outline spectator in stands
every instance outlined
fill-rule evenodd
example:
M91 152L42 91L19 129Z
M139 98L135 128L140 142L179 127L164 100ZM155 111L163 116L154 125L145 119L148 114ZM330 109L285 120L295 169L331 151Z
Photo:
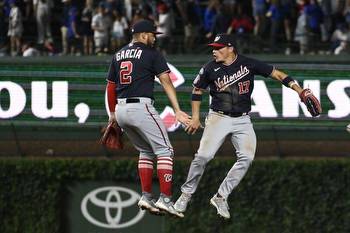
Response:
M332 45L331 48L335 55L338 55L345 52L349 50L349 49L350 34L349 25L345 23L340 23L342 24L338 24L337 28L334 32L331 38Z
M51 43L54 41L52 41L51 26L51 9L52 9L54 5L53 0L33 0L34 12L35 18L36 18L38 37L37 43L42 46L44 46L44 43L47 41Z
M204 14L204 30L208 33L210 33L212 29L213 23L215 16L217 13L217 6L221 3L217 0L210 0L207 7L206 8ZM207 38L208 36L210 37L212 35L208 35L207 33Z
M78 32L78 18L79 18L78 14L78 10L76 6L72 4L71 3L69 10L68 15L69 13L68 26L67 34L68 44L68 52L72 55L79 55L80 53L78 51L80 47L80 36Z
M305 5L304 10L306 15L308 35L308 49L309 49L311 53L316 53L319 47L321 40L320 41L321 35L321 24L323 24L323 14L322 10L317 1L318 0L310 0L310 3Z
M321 37L323 42L327 42L332 34L333 29L332 10L332 0L321 0L320 2L320 6L322 10L324 16L323 19L323 27L321 27ZM334 0L333 1L334 3Z
M220 4L220 3L216 5L216 13L213 19L212 25L210 30L207 34L206 37L209 38L213 37L213 35L221 34L222 33L226 33L226 32L228 29L230 22L231 16L227 11L222 4Z
M85 6L82 12L81 17L81 35L83 39L83 49L84 55L92 55L93 53L93 31L91 27L93 11L93 0L86 0L85 2Z
M254 28L254 24L253 24L252 20L247 14L243 13L242 5L238 4L236 7L233 18L230 25L227 30L227 34L234 34L234 36L236 43L236 48L237 48L242 52L249 48L249 36L252 32Z
M200 21L199 17L200 17L197 13L195 0L177 0L176 5L181 16L183 20L184 26L184 44L185 52L187 52L191 53L193 50L195 41L199 31Z
M308 40L307 33L307 23L306 14L303 8L303 5L301 5L300 15L299 16L297 20L296 29L295 27L294 41L297 41L299 44L299 52L302 56L307 50L307 38Z
M61 20L61 32L62 50L62 55L66 55L68 52L68 37L67 32L68 34L69 20L69 13L71 5L71 0L62 0L63 6L63 14Z
M292 32L292 23L294 20L296 13L296 4L295 0L281 0L281 5L284 17L283 18L283 23L284 31L287 43L287 45L285 50L285 54L288 55L291 53Z
M126 19L121 13L116 10L114 10L114 20L112 29L111 34L111 43L112 47L111 49L112 51L116 51L119 50L126 41L126 34L125 32L128 28L128 24Z
M157 9L157 4L158 2L163 3L165 2L163 0L159 1L155 0L141 0L139 4L138 4L140 9L142 9L143 13L147 13L143 16L146 18L150 18L153 22L155 18L156 19L158 14ZM147 15L151 15L150 17Z
M17 6L16 4L16 0L11 0L10 2L10 6L11 8L9 17L8 36L10 37L11 49L11 56L15 56L19 55L21 48L21 39L23 31L23 21L22 14L20 10Z
M236 9L237 5L238 4L242 4L243 1L240 1L240 2L236 0L223 0L221 1L223 6L226 10L229 15L233 15Z
M156 21L157 31L163 33L157 36L157 45L164 55L165 54L170 51L169 50L169 45L171 44L170 39L171 41L171 32L172 22L171 15L165 3L161 2L157 7L158 16L158 20Z
M108 30L107 32L108 26L105 11L105 9L104 2L100 2L98 6L98 12L97 14L93 16L91 25L94 32L95 52L96 54L100 55L105 52L108 52Z
M253 15L255 20L254 33L255 36L261 36L263 33L263 29L265 22L265 18L267 10L267 4L266 0L252 0Z
M123 5L123 10L119 12L124 12L125 15L128 21L128 22L132 22L133 17L132 6L132 0L124 0ZM123 0L118 0L121 1Z
M274 52L278 51L278 44L277 42L282 32L282 25L284 17L285 16L282 8L280 0L271 0L271 3L269 8L266 14L266 16L270 18L270 52Z
M131 23L131 25L133 25L141 20L145 19L144 18L142 15L142 11L140 9L136 9L136 10L133 16Z
M24 57L28 57L39 56L40 54L39 50L35 48L32 42L27 42L23 44L22 49L22 56Z
M344 13L345 21L349 26L350 24L350 0L346 0L345 6L344 9Z
M5 20L5 16L6 18L4 11L4 3L2 0L0 3L0 29L1 27L0 34L0 48L1 48L5 45L6 39L7 26Z

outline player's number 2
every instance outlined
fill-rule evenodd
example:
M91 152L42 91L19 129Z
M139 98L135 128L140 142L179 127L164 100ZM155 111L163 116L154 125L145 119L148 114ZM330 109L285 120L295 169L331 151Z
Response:
M132 78L130 74L131 74L133 69L133 65L132 62L128 61L122 61L120 65L120 74L119 72L120 82L122 84L130 84L132 82Z

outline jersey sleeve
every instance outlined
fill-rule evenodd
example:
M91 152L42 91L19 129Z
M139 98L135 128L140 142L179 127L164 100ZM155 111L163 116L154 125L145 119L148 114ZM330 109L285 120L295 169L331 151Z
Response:
M116 60L114 55L113 57L109 67L107 78L107 80L113 82L113 83L117 83L117 79L119 75L117 72L116 67Z
M156 76L158 76L163 73L166 72L170 72L170 70L165 59L161 53L157 51L156 50L155 59L153 65L154 73L155 71Z
M209 85L208 73L205 68L205 66L203 66L200 70L192 84L195 87L201 89L207 89L207 88Z
M252 62L254 65L255 74L261 75L265 77L266 77L270 76L274 68L273 66L263 62L253 59L252 58Z

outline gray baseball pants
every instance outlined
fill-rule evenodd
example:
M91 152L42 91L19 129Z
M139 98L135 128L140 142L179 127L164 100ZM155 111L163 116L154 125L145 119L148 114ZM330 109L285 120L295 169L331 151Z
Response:
M222 197L227 198L233 190L240 182L246 173L254 158L256 147L256 136L249 115L245 115L240 117L230 117L210 110L206 122L205 128L201 139L199 148L191 164L187 178L181 188L181 192L193 194L196 190L203 174L207 163L212 159L213 159L217 151L224 141L227 135L231 134L231 141L236 150L237 160L233 166L229 171L219 187L218 192Z
M118 102L116 110L117 121L121 128L124 130L128 137L135 147L140 153L140 158L144 158L153 159L156 154L157 157L164 156L172 157L174 152L165 127L163 122L153 105L153 101L149 98L136 98L141 101L138 103L126 103L126 99L118 99Z

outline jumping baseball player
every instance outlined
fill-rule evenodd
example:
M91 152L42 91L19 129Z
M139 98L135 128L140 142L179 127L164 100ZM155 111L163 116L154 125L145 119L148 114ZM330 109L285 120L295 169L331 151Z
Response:
M317 99L313 96L312 92L308 89L303 90L290 76L276 69L272 66L251 58L246 57L237 53L233 44L233 37L227 34L218 34L213 43L209 44L213 49L213 60L209 62L200 69L199 73L193 83L192 100L192 119L186 129L188 133L193 134L200 126L200 106L203 91L209 87L209 89L212 100L204 131L201 139L199 148L191 164L187 178L181 189L182 193L175 205L175 209L179 212L184 213L191 198L195 192L205 169L206 164L215 156L215 154L224 141L227 135L231 134L231 141L236 150L237 160L221 184L217 192L210 200L210 204L216 208L219 215L227 219L230 219L229 207L227 202L227 198L240 182L246 173L254 158L256 147L256 136L250 118L249 113L251 109L251 95L253 90L254 80L254 75L270 76L298 93L306 105L313 116L319 115L322 110ZM304 100L305 97L310 99Z
M166 129L158 113L153 105L154 101L153 93L155 76L158 77L172 105L176 115L176 119L184 124L189 124L189 116L180 109L175 90L173 86L168 73L170 72L164 57L153 46L156 39L156 29L152 22L144 20L135 24L132 29L132 42L121 49L114 55L109 68L107 90L108 106L111 113L108 121L116 121L124 131L139 153L138 169L142 190L142 196L137 205L142 209L146 209L152 213L159 214L162 210L178 217L183 217L183 213L178 213L174 208L171 200L172 192L173 148L169 140ZM153 165L155 158L157 162L157 173L160 185L160 198L155 202L152 195L152 187Z

